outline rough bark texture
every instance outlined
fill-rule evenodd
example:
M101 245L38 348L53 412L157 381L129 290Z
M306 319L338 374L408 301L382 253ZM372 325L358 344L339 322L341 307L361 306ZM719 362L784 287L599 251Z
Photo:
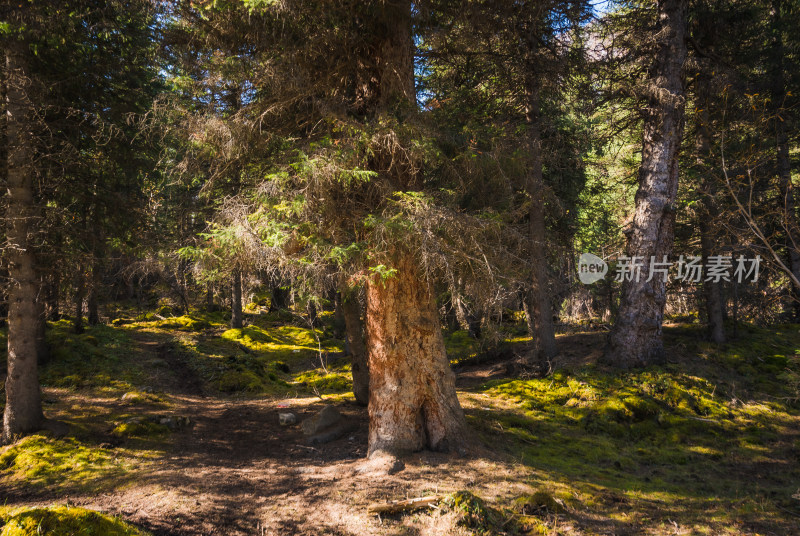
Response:
M682 69L687 53L686 45L688 0L661 0L658 4L658 26L656 31L659 47L651 72L643 129L642 160L632 228L628 239L627 256L642 258L644 277L623 282L619 311L603 357L606 363L621 367L643 366L650 363L663 361L662 325L664 304L666 299L666 285L658 275L648 282L651 256L661 261L663 256L670 254L674 237L675 201L678 184L678 154L684 126L684 85Z
M701 251L704 265L709 256L715 254L716 236L715 222L718 216L718 210L715 202L716 190L711 174L710 165L712 156L711 151L710 119L709 108L711 104L708 75L702 74L695 80L697 95L698 107L702 110L698 115L698 120L696 140L697 166L704 178L701 189L702 193L699 226L701 242ZM723 344L726 340L723 317L723 302L720 282L703 281L703 290L705 307L710 339L717 344Z
M541 130L539 73L536 68L539 38L538 29L541 25L537 22L538 15L534 14L534 20L530 27L526 42L525 95L526 95L525 116L529 161L527 188L530 199L529 221L530 255L531 268L530 283L526 297L526 315L533 342L532 358L548 360L557 354L552 307L549 290L545 216L545 188L543 176L543 164Z
M368 405L369 399L369 380L370 376L368 364L367 351L364 339L364 330L361 315L361 305L355 293L343 293L341 300L341 310L344 320L347 343L350 352L352 364L353 392L358 403L364 406Z
M366 321L370 378L369 414L370 418L369 443L369 457L381 452L396 455L428 448L439 451L462 448L465 437L465 419L455 391L455 378L447 358L434 299L426 281L421 278L414 257L409 254L398 254L389 262L398 270L395 276L382 280L377 276L368 282Z
M34 251L29 239L34 211L34 186L31 148L32 140L28 128L30 117L30 105L23 85L26 79L26 51L22 42L11 40L5 54L7 78L6 124L8 149L7 168L8 191L6 220L8 244L5 253L7 258L9 275L8 352L8 374L5 385L6 395L2 439L7 442L16 436L38 430L44 422L42 411L37 365L38 354L39 310L37 299L40 279L36 272Z
M242 310L242 286L241 273L238 269L234 271L233 277L231 303L232 310L231 323L231 327L235 329L240 329L243 327Z

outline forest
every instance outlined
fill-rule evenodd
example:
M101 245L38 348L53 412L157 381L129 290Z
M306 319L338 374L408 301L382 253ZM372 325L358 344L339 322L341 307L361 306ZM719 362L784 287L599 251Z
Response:
M0 536L183 536L800 535L800 199L800 40L800 2L790 0L0 0L0 443Z

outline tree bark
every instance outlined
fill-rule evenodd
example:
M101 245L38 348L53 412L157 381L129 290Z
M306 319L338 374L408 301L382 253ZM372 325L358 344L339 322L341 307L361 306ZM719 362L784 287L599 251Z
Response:
M99 289L101 282L100 263L99 259L94 258L92 265L90 286L87 301L87 322L89 326L94 326L100 323L99 308Z
M627 253L628 257L642 257L642 277L623 282L619 311L603 356L604 363L624 368L662 362L664 358L662 335L663 312L666 299L666 286L661 276L655 275L651 281L647 282L652 256L658 262L670 254L674 237L675 201L678 184L678 156L684 125L684 83L682 70L687 54L686 44L688 0L659 0L658 5L658 26L656 30L659 47L651 72L643 129L642 156L632 229L628 237Z
M368 281L366 321L370 383L369 411L370 419L369 442L369 457L379 453L398 455L427 448L439 451L462 448L465 438L465 419L455 391L455 378L447 359L435 301L426 281L421 278L414 257L408 253L397 253L390 262L392 267L398 270L396 274L383 280L378 276Z
M702 110L698 115L696 146L697 155L696 160L699 170L704 178L701 188L701 207L699 222L699 226L701 242L701 253L704 265L709 256L714 254L714 248L716 244L714 226L718 216L718 210L715 202L716 190L710 167L711 152L710 117L709 108L711 104L711 98L708 75L702 74L695 79L698 107ZM723 344L726 340L723 317L723 304L720 282L703 281L703 291L710 338L714 343Z
M206 284L206 309L208 312L212 312L216 310L214 300L214 292L212 284L210 282Z
M352 366L353 392L357 402L363 406L367 406L369 401L369 371L367 351L364 339L364 329L361 314L361 305L355 291L348 292L344 290L341 294L341 309L345 326L345 333L351 357Z
M73 333L80 334L84 332L83 320L84 300L86 291L85 286L85 275L82 267L79 268L76 274L74 303L75 311L73 323Z
M552 306L550 299L547 253L545 216L545 187L543 175L543 156L542 152L540 102L540 75L536 68L541 24L538 20L539 15L535 12L526 37L525 96L525 120L527 132L527 147L529 159L529 168L527 180L527 190L530 198L529 221L530 255L531 268L530 283L526 297L528 322L533 342L532 359L549 360L557 354Z
M240 329L243 327L242 310L242 286L241 271L237 269L234 270L232 288L231 304L232 310L231 327L235 329Z
M37 362L38 358L39 312L37 301L40 279L36 272L35 256L30 238L35 210L32 152L32 138L28 122L32 120L30 103L24 86L27 76L26 47L21 41L10 39L5 54L7 79L6 102L6 128L8 148L7 167L8 192L6 221L8 245L6 249L9 277L8 347L8 373L5 386L6 394L2 436L3 442L7 442L20 435L35 431L42 426L44 419L42 411Z

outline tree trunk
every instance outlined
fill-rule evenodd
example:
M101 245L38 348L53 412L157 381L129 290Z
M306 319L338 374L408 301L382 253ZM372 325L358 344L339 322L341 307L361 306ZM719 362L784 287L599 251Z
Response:
M231 327L235 329L240 329L243 327L242 312L242 285L241 270L235 269L233 276L231 304L232 310Z
M40 316L37 301L40 279L36 272L34 252L30 239L35 208L32 154L32 137L27 124L32 120L28 98L24 86L27 76L26 51L24 43L11 38L5 52L7 80L6 103L6 126L8 150L7 165L8 196L7 201L7 241L6 253L10 280L7 347L8 373L5 386L6 392L2 439L7 442L18 436L40 429L44 421L38 377L38 341Z
M83 320L83 316L85 292L85 275L82 267L79 267L76 275L75 286L76 287L74 299L75 313L73 323L73 333L80 334L84 332Z
M358 403L363 406L367 406L369 401L369 372L367 351L364 339L364 330L361 315L361 306L357 295L354 291L348 292L343 290L341 300L341 310L344 320L346 337L352 361L353 392Z
M95 258L92 264L90 287L87 302L87 325L94 326L100 323L99 311L99 290L101 282L100 263L99 259Z
M447 359L435 301L426 281L421 278L413 255L406 253L394 255L390 265L398 270L395 275L384 280L377 276L368 282L366 321L370 383L369 413L370 417L369 444L369 457L379 452L397 455L427 448L439 451L461 448L465 439L465 419L455 391L455 378Z
M697 154L696 161L700 173L704 178L701 190L701 208L699 222L701 245L701 253L704 265L709 256L714 254L715 240L714 226L718 216L718 210L715 202L716 190L710 167L711 151L710 118L709 107L711 106L710 81L707 74L701 74L696 78L695 83L698 103L697 107L702 110L698 115L696 147ZM703 291L710 338L714 343L721 344L726 342L723 317L723 306L720 282L703 281Z
M540 95L540 74L536 69L539 38L538 29L542 26L538 20L539 15L533 14L534 19L526 35L525 104L525 120L527 131L527 146L529 161L527 188L530 199L529 220L530 260L531 264L530 285L526 296L527 306L527 316L533 342L532 359L549 360L557 354L552 306L550 299L544 205L545 193L541 134Z
M51 273L46 279L44 292L45 296L45 318L52 321L60 320L60 272L57 270Z
M674 237L675 201L678 184L678 156L684 125L684 85L682 70L687 54L686 44L688 0L660 0L658 4L659 20L656 37L659 41L659 47L651 73L643 130L642 159L632 228L628 238L627 257L641 257L643 277L623 282L619 311L603 356L604 363L625 368L663 361L662 323L666 294L666 286L661 276L656 275L648 282L652 256L658 262L670 254Z
M214 293L212 284L210 282L206 284L206 309L208 312L212 312L216 310L214 300Z

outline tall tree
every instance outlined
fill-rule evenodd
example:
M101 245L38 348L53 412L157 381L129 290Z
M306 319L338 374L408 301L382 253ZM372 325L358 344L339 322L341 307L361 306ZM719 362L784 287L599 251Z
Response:
M664 262L671 252L676 208L674 204L678 186L678 155L683 135L685 96L683 68L687 55L688 0L659 0L654 34L658 47L648 78L647 101L644 116L642 147L642 160L639 173L639 186L635 200L635 209L627 245L627 257L642 262L642 276L626 278L622 286L620 307L603 356L604 362L621 367L632 367L663 361L662 325L666 293L666 283L658 271L650 278L651 262Z
M15 35L5 40L6 122L6 138L8 146L7 167L8 200L6 217L8 246L5 252L8 264L9 287L8 336L8 373L6 381L6 404L3 419L2 439L5 443L16 437L39 429L44 422L37 369L37 341L38 325L41 321L37 304L39 285L34 248L31 236L34 231L32 224L36 217L32 134L33 108L28 91L30 77L28 43Z

